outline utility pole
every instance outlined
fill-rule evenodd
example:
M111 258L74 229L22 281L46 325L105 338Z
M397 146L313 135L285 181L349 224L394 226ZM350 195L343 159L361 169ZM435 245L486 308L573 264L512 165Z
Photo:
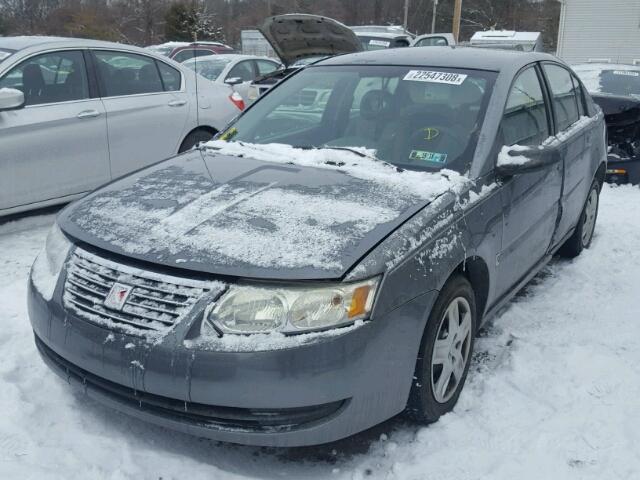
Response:
M409 31L407 30L408 22L408 16L409 0L405 0L404 3L404 16L403 27L405 31Z
M432 34L435 33L436 18L436 14L438 2L438 0L433 0L433 8L432 19L431 32Z
M453 24L452 29L453 35L457 43L459 42L459 38L461 18L461 14L462 0L455 0L454 9L453 20Z

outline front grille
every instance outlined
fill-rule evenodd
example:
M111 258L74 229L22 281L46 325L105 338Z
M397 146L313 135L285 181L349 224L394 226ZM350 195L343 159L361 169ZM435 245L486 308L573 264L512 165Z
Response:
M102 325L127 327L126 331L166 331L178 322L202 296L209 292L219 282L205 282L154 273L119 264L95 255L80 248L76 248L68 264L63 299L65 308L69 309L85 320ZM132 288L121 309L108 308L105 304L106 297L117 282Z
M74 380L83 386L123 405L176 421L197 426L261 432L287 431L331 418L347 406L349 400L345 400L305 407L276 409L257 409L215 406L174 399L132 389L97 376L71 363L53 351L36 336L35 340L37 348L45 361L54 371L69 381Z

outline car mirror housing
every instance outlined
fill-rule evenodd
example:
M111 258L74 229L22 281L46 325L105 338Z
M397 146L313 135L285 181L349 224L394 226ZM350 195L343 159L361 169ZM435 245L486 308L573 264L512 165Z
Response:
M25 105L26 101L24 93L22 91L12 88L0 88L0 111L4 111L20 109Z
M237 85L241 83L242 83L242 79L239 77L229 77L231 78L227 78L224 83L225 83L228 85Z
M542 146L527 147L515 145L510 147L504 146L499 154L495 172L501 177L506 177L543 170L545 168L559 162L560 156L556 147L540 145Z

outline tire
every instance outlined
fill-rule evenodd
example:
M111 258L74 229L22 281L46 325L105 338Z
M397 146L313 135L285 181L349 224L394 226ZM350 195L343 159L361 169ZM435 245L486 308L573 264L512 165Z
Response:
M430 315L423 335L406 412L411 418L421 423L431 423L437 421L439 417L453 409L464 385L472 356L477 322L477 316L474 292L468 280L460 275L456 275L448 280L435 303ZM449 340L450 320L454 314L457 318L459 331L453 337L453 343ZM438 355L434 355L436 341L443 347ZM454 303L457 307L458 315L455 315ZM452 349L458 352L451 356ZM450 372L447 379L442 376Z
M213 138L214 134L204 129L197 129L188 134L183 141L179 149L178 153L182 153L191 149L195 146L202 142L210 141Z
M562 257L569 258L576 258L585 248L589 248L592 240L598 213L599 201L600 183L595 179L592 184L586 201L580 216L578 224L572 235L560 248L558 252Z

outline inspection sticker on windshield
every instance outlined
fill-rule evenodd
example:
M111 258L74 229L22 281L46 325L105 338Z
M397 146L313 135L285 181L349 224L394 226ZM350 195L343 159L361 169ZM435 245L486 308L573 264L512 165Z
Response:
M414 70L410 70L402 80L417 81L457 85L461 85L467 77L467 75L463 74L447 72L432 71Z
M438 153L420 150L412 150L409 156L409 159L443 164L446 163L447 154Z
M615 76L616 75L633 76L636 77L640 76L640 73L633 71L617 70L612 72Z

